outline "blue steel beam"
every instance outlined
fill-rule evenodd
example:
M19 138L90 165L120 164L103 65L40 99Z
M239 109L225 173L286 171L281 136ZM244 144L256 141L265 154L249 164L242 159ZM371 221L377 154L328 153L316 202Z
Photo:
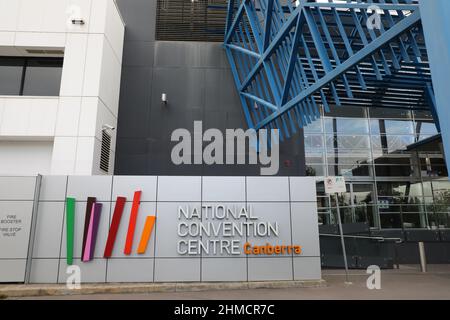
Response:
M448 87L448 81L450 73L450 13L450 1L446 0L420 0L420 7L425 38L431 69L436 105L436 112L439 119L444 148L446 156L447 168L450 168L450 91Z
M264 127L268 123L277 117L283 114L291 108L302 101L307 97L319 90L350 69L390 41L406 30L420 21L420 13L416 11L384 34L355 54L349 59L338 67L328 73L321 79L304 91L281 108L274 114L267 118L256 126L256 130Z
M387 107L422 109L433 102L433 88L429 87L431 82L425 45L421 42L423 37L419 4L412 0L369 0L320 2L301 0L296 8L289 0L285 6L281 0L242 0L239 6L230 5L224 46L231 64L249 127L259 129L263 128L280 129L280 137L288 138L292 133L320 117L319 107L329 113L331 103L338 106L342 104L367 106L383 104ZM368 10L373 4L383 11L379 16L382 21L379 31L370 29L366 23L373 12ZM390 89L405 90L406 94L393 97Z

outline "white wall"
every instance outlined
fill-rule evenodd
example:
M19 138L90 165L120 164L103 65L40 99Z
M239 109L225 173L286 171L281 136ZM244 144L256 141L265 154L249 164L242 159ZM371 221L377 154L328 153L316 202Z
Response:
M124 25L114 0L0 0L0 55L27 56L26 49L64 49L64 63L61 84L60 97L24 97L0 96L0 139L17 140L54 140L51 164L50 174L65 174L82 175L105 174L99 170L99 149L103 124L117 126L123 44L124 38ZM86 25L78 26L67 24L69 8L78 8ZM115 155L115 132L112 132L112 148L110 174L112 174ZM22 168L18 167L16 173L20 175Z
M22 175L35 175L39 174L46 175L50 174L52 157L53 141L0 141L0 175L10 175L15 172L18 172Z

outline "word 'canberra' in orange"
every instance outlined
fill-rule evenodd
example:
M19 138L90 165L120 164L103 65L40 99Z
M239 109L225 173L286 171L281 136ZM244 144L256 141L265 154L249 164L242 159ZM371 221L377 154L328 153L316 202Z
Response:
M297 245L278 245L272 246L274 245L267 244L264 246L253 246L249 243L245 243L244 248L244 253L248 255L260 255L264 254L271 255L276 255L291 254L293 253L299 255L302 253L302 247Z

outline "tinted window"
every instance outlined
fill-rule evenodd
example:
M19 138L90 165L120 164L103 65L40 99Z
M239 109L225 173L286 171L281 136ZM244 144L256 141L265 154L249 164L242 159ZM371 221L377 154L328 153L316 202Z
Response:
M26 69L24 85L23 91L23 95L38 96L58 96L60 91L60 87L62 71L62 62L59 58L55 60L51 59L34 59L28 61Z
M0 58L0 95L19 95L21 91L21 86L24 64L24 59Z
M36 58L0 57L0 95L18 95L41 96L59 96L63 62L63 58Z

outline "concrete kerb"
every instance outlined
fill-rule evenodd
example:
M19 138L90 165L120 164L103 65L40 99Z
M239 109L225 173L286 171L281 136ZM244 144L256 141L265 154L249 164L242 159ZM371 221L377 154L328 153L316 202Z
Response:
M278 281L256 282L216 282L194 283L136 283L132 284L128 283L104 284L82 284L81 289L75 290L70 290L64 285L0 285L0 299L4 298L46 296L88 295L99 294L134 294L157 293L184 292L195 292L208 291L231 290L266 289L300 288L327 287L326 280L312 280L310 281Z

